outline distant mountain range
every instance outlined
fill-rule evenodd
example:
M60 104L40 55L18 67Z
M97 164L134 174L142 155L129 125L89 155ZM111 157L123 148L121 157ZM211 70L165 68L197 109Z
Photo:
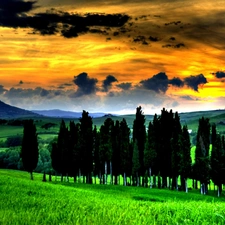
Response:
M62 111L64 110L54 109L52 110L32 110L33 113L38 113L36 114L42 115L47 117L51 117L68 118L80 118L82 116L82 112ZM101 117L108 115L109 114L101 113L89 113L90 116L94 118Z
M82 112L77 112L58 110L59 109L51 110L34 110L30 111L16 107L9 105L1 101L0 102L0 119L10 119L17 118L34 117L38 117L42 116L49 117L68 118L79 118L82 116ZM89 113L90 116L94 118L101 117L113 116L114 115L102 113Z

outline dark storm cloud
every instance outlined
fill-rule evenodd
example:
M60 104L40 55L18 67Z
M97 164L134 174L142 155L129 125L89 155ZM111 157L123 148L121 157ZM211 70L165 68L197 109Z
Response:
M207 79L205 78L203 74L201 74L194 76L192 75L184 79L184 83L189 87L195 91L199 92L198 91L198 86L204 84L208 83L207 82Z
M183 87L184 83L180 78L176 77L172 78L174 79L169 80L169 84L174 85L172 86Z
M42 87L36 87L35 89L31 89L15 88L13 87L9 89L4 95L5 97L10 98L31 98L35 96L41 96L41 94L44 89L40 88Z
M40 93L41 98L42 97L45 97L49 95L50 93L48 90L44 89L42 89Z
M65 89L66 87L70 87L74 84L70 83L65 83L58 86L59 89Z
M0 94L4 93L6 90L3 85L0 85Z
M78 90L77 91L74 95L74 97L81 97L79 96L94 94L97 90L96 83L97 85L98 80L94 78L90 78L86 72L82 73L77 76L75 76L73 82L78 86Z
M225 72L219 71L215 72L217 73L211 73L217 77L215 78L222 79L220 78L225 78Z
M33 34L39 33L43 35L52 35L57 33L61 33L66 38L76 37L81 34L88 33L98 33L108 35L107 28L120 28L131 18L127 15L123 14L102 14L94 13L78 14L70 13L59 11L52 9L44 13L37 13L32 16L25 14L34 8L36 1L30 1L26 2L21 0L13 0L5 1L0 1L0 26L6 27L19 28L29 28L33 29L32 35ZM126 28L123 28L123 31L126 31Z
M28 12L34 8L34 3L35 5L36 1L28 1L14 0L1 0L0 3L0 7L1 17L4 17L11 16L19 14Z
M111 87L113 82L118 82L118 81L114 76L110 75L109 74L103 82L102 87L104 92L108 92L108 91Z
M179 78L177 77L171 78L173 79L168 79L168 76L163 72L161 72L146 80L142 80L140 83L142 88L143 86L145 89L152 90L158 93L160 92L165 93L167 90L169 86L169 84L173 86L178 87L180 88L184 86L185 82Z
M143 45L148 45L148 41L147 43L146 38L145 36L138 36L134 38L133 37L133 42L136 43L141 43Z
M185 47L185 44L183 43L179 43L174 45L172 44L168 44L161 46L164 48L180 48Z
M129 90L131 88L132 84L132 83L127 82L125 83L121 83L116 86L120 88L123 90Z
M152 90L158 93L161 92L165 93L167 91L168 87L168 79L167 75L163 72L161 72L157 74L153 76L153 77L146 80L143 80L139 83L141 84L143 88L150 90Z
M153 42L155 42L159 41L159 38L157 37L150 36L148 39Z

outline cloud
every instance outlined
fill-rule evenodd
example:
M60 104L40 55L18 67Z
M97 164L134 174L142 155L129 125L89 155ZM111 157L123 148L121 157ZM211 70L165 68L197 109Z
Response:
M104 92L108 92L108 91L111 87L113 82L118 82L118 81L114 76L110 75L108 75L105 80L104 80L102 85L103 89Z
M215 78L222 79L220 78L225 78L225 72L219 71L215 72L217 73L211 73L217 77Z
M158 93L160 92L165 93L167 91L168 87L168 79L167 75L163 72L161 72L157 74L153 76L153 77L146 80L142 80L140 83L143 88L150 90L152 90Z
M116 86L120 88L123 90L128 90L132 87L132 83L127 82L125 83L121 83Z
M185 44L183 43L179 43L174 45L170 44L168 44L161 46L164 48L180 48L185 47Z
M183 95L185 96L180 96L180 98L185 100L192 101L196 100L188 95Z
M1 86L0 84L0 94L2 94L6 91L7 91L2 84Z
M14 16L18 14L25 13L31 11L34 7L34 3L35 5L36 1L26 1L26 2L22 0L1 0L0 3L0 5L1 17L5 17Z
M79 96L94 94L97 90L96 83L97 85L98 80L94 78L90 78L87 73L84 72L78 75L79 76L74 76L74 78L73 82L78 86L78 90L77 91L73 96L74 97L81 97Z
M184 86L184 82L179 78L177 77L172 78L174 79L169 80L169 84L170 84L177 87L183 87Z
M44 89L42 89L40 93L41 98L42 97L45 97L49 95L50 93L48 90Z
M150 36L148 39L153 42L155 42L159 41L159 38L157 37Z
M73 86L73 84L71 83L64 83L60 85L56 88L61 89L65 89L65 88Z
M198 92L198 86L201 85L205 84L207 83L207 79L205 78L203 74L201 74L194 76L192 75L184 79L185 84L192 89L197 92Z
M148 45L148 41L147 43L146 38L145 36L138 36L134 38L133 37L133 42L136 43L141 43L143 45Z
M5 0L0 2L0 10L1 14L0 19L0 26L15 28L30 28L34 30L30 34L52 35L60 33L63 36L67 38L77 37L81 34L90 33L96 33L108 35L107 28L120 28L127 23L130 18L128 15L122 14L111 14L85 13L87 14L70 13L61 11L57 11L54 9L49 10L43 13L44 12L33 14L35 15L25 14L35 8L34 3L35 5L36 1L29 1L27 2L19 0L11 0L7 1ZM125 26L122 30L126 30Z

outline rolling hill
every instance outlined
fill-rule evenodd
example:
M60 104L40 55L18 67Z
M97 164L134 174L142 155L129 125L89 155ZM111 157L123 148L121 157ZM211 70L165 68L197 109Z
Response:
M41 116L33 112L16 107L9 105L5 103L0 100L0 118L3 119L11 119L16 118L33 117L39 117Z

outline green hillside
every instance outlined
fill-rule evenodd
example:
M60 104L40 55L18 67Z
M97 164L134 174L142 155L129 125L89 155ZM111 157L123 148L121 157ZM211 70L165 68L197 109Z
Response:
M29 174L21 171L5 170L0 170L0 189L1 193L0 198L0 224L8 225L11 224L43 224L64 224L80 224L78 225L89 224L95 225L103 224L112 225L123 224L171 224L200 224L225 224L225 200L224 196L220 198L214 197L216 194L211 191L209 196L202 195L194 190L187 194L182 192L145 188L104 185L94 185L54 182L41 182L42 174L34 174L34 181L29 180Z

